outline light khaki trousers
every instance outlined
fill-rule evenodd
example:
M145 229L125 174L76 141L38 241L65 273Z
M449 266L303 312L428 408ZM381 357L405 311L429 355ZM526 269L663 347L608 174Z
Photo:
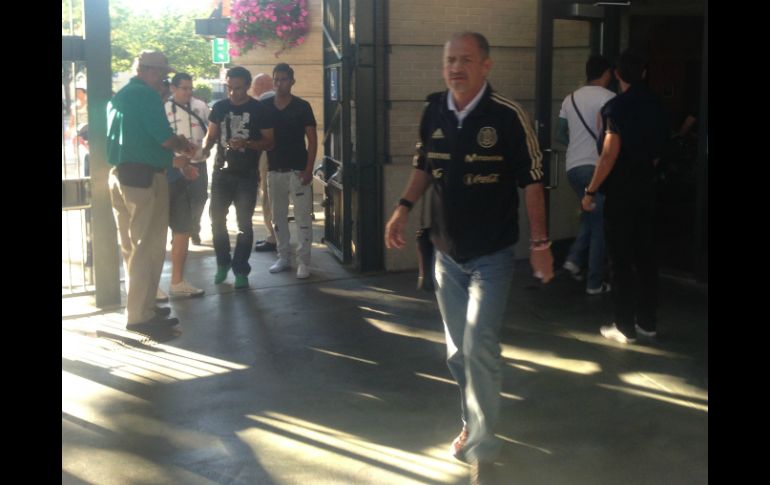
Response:
M149 188L141 188L125 186L120 183L117 177L116 168L112 168L108 180L113 211L118 233L125 273L126 301L126 324L132 324L147 321L155 316L156 296L165 256L169 216L169 193L167 177L165 171L154 174L152 184Z

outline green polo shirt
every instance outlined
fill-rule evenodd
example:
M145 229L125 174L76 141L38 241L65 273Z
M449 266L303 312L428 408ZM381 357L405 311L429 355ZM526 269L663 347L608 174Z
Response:
M136 76L111 99L107 106L108 124L108 137L107 141L108 163L116 166L124 162L138 162L147 164L159 169L171 168L173 156L173 150L163 148L161 144L174 135L170 126L159 94Z

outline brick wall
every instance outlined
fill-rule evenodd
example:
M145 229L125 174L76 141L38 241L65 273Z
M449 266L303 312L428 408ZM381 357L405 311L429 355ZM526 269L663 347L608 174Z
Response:
M322 0L308 0L311 27L305 41L302 45L286 50L277 58L274 53L279 49L278 44L269 44L264 48L258 48L232 58L232 65L239 65L248 69L253 76L261 72L272 75L272 70L277 63L286 62L294 69L296 82L292 89L293 94L306 100L311 104L318 126L319 152L317 158L323 157L323 148L321 144L324 130L323 95L322 20Z
M409 177L419 121L425 98L429 93L446 89L441 75L443 44L452 33L463 30L479 31L485 35L490 43L493 66L489 81L497 91L521 104L533 121L535 89L535 45L537 0L476 0L471 4L464 0L390 0L388 31L390 47L388 62L390 84L387 95L390 102L388 145L391 163L384 167L384 199L385 221L389 217ZM413 235L417 229L420 211L415 211L410 219L408 246L402 250L386 250L385 267L389 270L416 268L416 261ZM529 239L526 221L520 224L522 241ZM518 247L516 254L526 256ZM525 219L524 215L521 209L520 218Z

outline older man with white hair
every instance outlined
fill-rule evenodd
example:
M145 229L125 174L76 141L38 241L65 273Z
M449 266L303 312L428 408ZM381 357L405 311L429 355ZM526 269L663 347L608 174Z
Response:
M183 137L175 135L170 126L159 94L171 68L165 55L157 51L146 50L140 53L133 64L137 74L108 102L107 162L113 166L108 180L113 211L118 231L126 278L126 329L142 331L176 325L179 319L168 317L171 309L156 307L156 296L166 251L166 239L169 217L169 192L165 171L172 166L183 169L195 152L195 146ZM174 151L185 156L174 157Z

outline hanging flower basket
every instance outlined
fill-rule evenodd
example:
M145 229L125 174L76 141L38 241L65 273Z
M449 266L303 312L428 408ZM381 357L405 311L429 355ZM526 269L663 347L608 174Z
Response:
M274 53L277 58L283 51L304 43L309 29L307 0L234 0L231 9L231 22L227 30L227 37L231 44L230 54L236 56L258 47L266 47L268 43L276 43L280 45L280 49Z

